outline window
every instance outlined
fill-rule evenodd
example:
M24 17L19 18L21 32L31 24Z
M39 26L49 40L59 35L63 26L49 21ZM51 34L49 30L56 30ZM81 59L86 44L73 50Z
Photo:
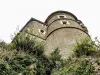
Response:
M65 25L68 23L65 21L61 22Z
M61 24L66 25L70 25L69 21L65 21L67 20L63 21L60 21Z
M43 34L47 33L44 31L45 30L39 29L39 32Z
M58 15L58 18L66 18L66 16L64 15Z
M45 31L41 30L39 31L42 33Z

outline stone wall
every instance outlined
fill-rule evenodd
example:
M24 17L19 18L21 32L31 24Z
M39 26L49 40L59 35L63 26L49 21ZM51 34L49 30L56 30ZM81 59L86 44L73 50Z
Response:
M29 35L33 36L42 40L43 40L44 43L45 53L47 56L50 56L51 52L53 52L55 48L59 48L60 50L60 54L61 54L63 59L66 59L73 54L73 53L72 49L74 44L81 39L87 37L89 37L87 30L83 23L79 20L78 20L76 16L69 12L63 11L57 11L49 15L44 23L40 21L33 18L29 21L21 31L22 32L24 32L28 34Z

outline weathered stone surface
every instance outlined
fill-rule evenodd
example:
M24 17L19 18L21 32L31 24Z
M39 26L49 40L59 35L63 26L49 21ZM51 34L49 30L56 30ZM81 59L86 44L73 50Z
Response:
M83 38L88 37L89 37L87 30L88 31L87 29L80 20L78 20L76 16L69 12L63 11L57 11L49 15L45 22L44 23L40 21L33 18L32 17L29 21L23 28L20 32L25 32L27 34L37 38L40 40L41 39L43 41L45 49L45 52L44 53L48 56L50 56L51 52L53 52L55 48L59 48L60 52L60 55L61 53L63 59L66 59L73 54L72 47L73 49L73 46L76 42L77 41Z

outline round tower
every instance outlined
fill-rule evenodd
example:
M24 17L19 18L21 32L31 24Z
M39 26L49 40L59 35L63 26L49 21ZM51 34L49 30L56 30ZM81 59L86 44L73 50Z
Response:
M59 48L60 52L60 55L61 53L63 59L66 59L73 54L72 48L73 50L73 45L77 43L75 42L78 41L83 38L88 37L89 37L87 29L81 21L77 19L77 17L71 13L66 11L57 11L49 15L45 22L45 24L47 27L47 34L45 44L45 53L47 56L51 56L49 55L57 48Z

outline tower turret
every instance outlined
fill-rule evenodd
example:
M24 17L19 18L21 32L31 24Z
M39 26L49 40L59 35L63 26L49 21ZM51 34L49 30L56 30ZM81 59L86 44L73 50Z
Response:
M47 18L47 21L46 19L45 23L47 26L47 35L45 43L45 53L48 57L56 48L59 48L60 52L60 55L61 53L63 59L66 59L73 54L72 48L73 50L73 45L77 43L75 42L78 41L83 38L88 37L89 37L88 32L87 32L85 27L80 20L78 20L76 16L69 12L63 11L57 11L53 13Z
M51 13L47 18L44 23L40 21L33 18L31 18L28 22L23 28L20 32L23 32L27 34L32 36L33 37L38 38L38 39L43 41L44 45L45 51L44 50L45 55L50 56L53 51L57 48L59 48L60 51L60 55L61 53L63 59L66 59L73 54L72 48L73 50L73 45L77 44L76 43L76 41L78 41L83 38L89 37L88 31L87 29L81 21L77 19L77 17L73 14L69 12L65 11L57 11L52 13Z

